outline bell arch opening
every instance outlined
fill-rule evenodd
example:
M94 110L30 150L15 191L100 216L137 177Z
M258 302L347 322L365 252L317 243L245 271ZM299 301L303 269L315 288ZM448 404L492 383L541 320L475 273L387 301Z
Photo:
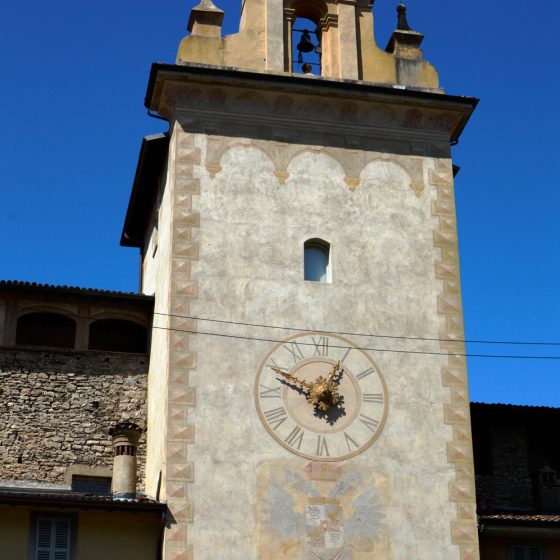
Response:
M321 1L295 1L288 10L290 23L289 34L289 70L294 73L321 75L321 60L322 50L321 46L322 32L321 23L327 12L327 5Z

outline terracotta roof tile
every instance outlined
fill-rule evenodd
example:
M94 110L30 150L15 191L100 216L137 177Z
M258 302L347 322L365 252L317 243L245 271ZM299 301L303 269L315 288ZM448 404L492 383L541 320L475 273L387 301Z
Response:
M157 510L162 511L166 509L166 504L162 502L143 496L138 496L135 498L115 498L111 495L102 495L86 494L74 492L48 492L16 491L0 489L0 503L7 503L24 505L25 504L74 507L81 507L85 506L96 507L109 507L112 509Z
M479 521L482 523L486 523L494 521L499 522L515 522L516 524L531 523L560 523L560 514L523 513L497 513L493 514L483 514L479 515Z
M543 406L535 405L521 405L502 403L491 403L471 402L471 406L476 407L492 409L498 409L513 410L517 409L522 410L527 410L534 409L560 411L560 408L556 407Z
M4 287L9 288L35 289L40 290L89 295L106 296L113 296L148 300L154 297L132 292L128 292L81 287L61 285L53 285L41 283L15 280L0 280L0 288Z

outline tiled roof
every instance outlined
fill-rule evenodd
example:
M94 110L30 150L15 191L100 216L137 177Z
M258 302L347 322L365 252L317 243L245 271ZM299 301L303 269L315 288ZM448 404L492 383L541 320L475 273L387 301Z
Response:
M483 514L479 515L479 523L489 523L496 522L502 524L510 524L510 523L518 525L529 524L556 524L560 525L560 514L548 514L526 513L497 513L493 514Z
M24 505L41 505L69 507L93 507L109 509L156 511L162 511L166 509L166 504L149 498L144 496L138 496L135 498L115 498L111 495L102 495L86 494L74 492L50 492L16 491L0 489L0 503L4 503Z
M138 299L153 299L152 296L148 296L132 292L128 292L109 290L72 286L63 286L15 280L0 280L0 288L4 287L9 288L34 289L41 291L53 291L63 293L68 293L88 295L101 296L124 297Z
M521 405L501 403L491 403L471 402L471 406L490 409L503 410L509 410L513 411L518 410L530 410L534 409L543 410L560 411L560 408L554 407L545 406L527 405Z

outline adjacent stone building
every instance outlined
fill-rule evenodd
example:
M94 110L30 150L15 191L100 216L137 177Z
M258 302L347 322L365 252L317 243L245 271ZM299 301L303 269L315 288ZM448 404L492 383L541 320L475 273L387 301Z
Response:
M560 448L556 443L554 435L560 426L560 409L556 408L473 403L471 409L478 507L481 556L482 560L556 560L560 558Z
M50 286L19 282L0 281L0 530L2 546L1 556L10 560L66 558L154 558L162 528L162 516L165 506L156 500L143 497L146 448L145 440L149 335L153 309L153 297L97 290ZM111 498L114 452L110 429L123 420L136 423L145 432L134 454L140 467L132 473L137 482L138 496L123 502Z

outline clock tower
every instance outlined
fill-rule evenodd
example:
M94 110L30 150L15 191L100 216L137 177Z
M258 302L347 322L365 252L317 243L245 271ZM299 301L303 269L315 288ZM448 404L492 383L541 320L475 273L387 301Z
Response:
M163 547L165 560L473 560L478 558L474 484L451 152L476 104L476 99L447 95L439 86L437 71L421 55L422 36L408 25L405 5L398 6L397 27L384 51L375 46L372 0L243 0L239 33L222 36L223 12L209 0L203 0L191 13L175 64L153 64L146 97L148 111L169 121L169 133L144 138L123 235L122 243L142 249L142 292L156 295L149 379L146 492L167 501L169 509Z

